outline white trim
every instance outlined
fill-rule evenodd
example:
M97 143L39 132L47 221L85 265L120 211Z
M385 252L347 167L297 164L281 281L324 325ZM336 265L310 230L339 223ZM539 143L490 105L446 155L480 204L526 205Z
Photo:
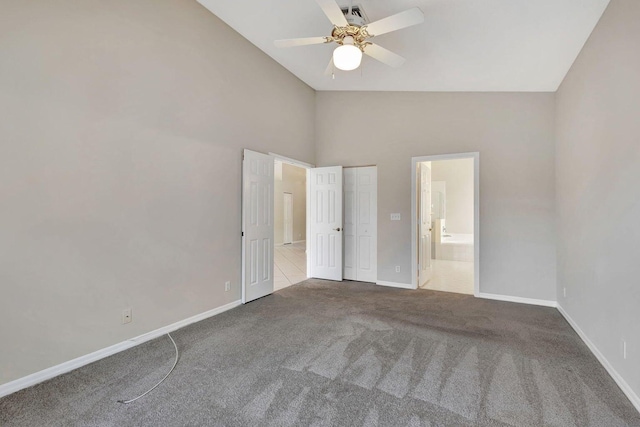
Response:
M159 337L191 324L219 314L241 305L241 301L238 300L158 329L116 344L68 361L7 383L0 385L0 398L23 389L37 384L112 355Z
M305 237L309 239L305 239L305 248L306 268L306 272L311 271L310 249L310 220L309 222L310 215L311 193L310 195L311 186L310 181L311 169L306 169L306 211L305 226L306 228L305 233ZM309 276L307 273L307 279Z
M413 290L415 289L413 285L411 284L399 283L395 282L379 281L374 282L378 285L397 288L408 289Z
M306 242L306 238L305 240L301 240L293 241L292 244L301 243Z
M286 163L295 166L307 169L313 168L316 166L315 165L287 157L275 153L269 152L267 154L284 163Z
M411 219L412 270L411 277L412 289L418 289L418 283L417 240L418 236L417 225L418 221L417 216L417 203L416 186L417 174L416 176L417 163L422 162L448 160L470 158L474 159L474 296L480 297L480 177L479 152L463 153L412 157L411 162Z
M557 309L587 346L597 359L607 371L637 410L640 412L640 396L637 395L629 385L615 369L611 363L606 358L563 308L558 303Z
M522 297L502 295L497 294L483 293L479 293L475 296L478 298L494 300L525 304L540 306L557 308L557 301L535 299Z

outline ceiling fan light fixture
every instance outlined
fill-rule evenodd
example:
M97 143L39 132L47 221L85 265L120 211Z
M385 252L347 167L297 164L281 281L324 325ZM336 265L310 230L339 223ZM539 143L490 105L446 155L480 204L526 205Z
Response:
M345 37L342 45L336 48L333 53L333 61L336 68L345 71L350 71L359 67L362 59L362 51L353 44L353 37Z

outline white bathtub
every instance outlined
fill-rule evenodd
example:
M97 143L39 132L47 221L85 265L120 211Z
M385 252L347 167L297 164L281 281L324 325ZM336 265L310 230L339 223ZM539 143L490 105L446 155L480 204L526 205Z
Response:
M436 245L436 259L471 262L474 262L474 238L473 234L452 234L446 234L441 237L441 243Z

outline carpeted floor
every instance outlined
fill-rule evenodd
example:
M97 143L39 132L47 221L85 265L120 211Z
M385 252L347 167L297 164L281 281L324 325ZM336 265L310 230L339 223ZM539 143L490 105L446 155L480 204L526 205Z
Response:
M351 282L338 283L310 280L173 333L182 355L175 371L161 386L142 399L126 406L115 401L138 396L163 377L174 361L174 347L166 336L113 356L0 400L0 426L311 426L543 426L640 426L640 416L603 368L555 309L476 299L468 296L421 290L411 291Z

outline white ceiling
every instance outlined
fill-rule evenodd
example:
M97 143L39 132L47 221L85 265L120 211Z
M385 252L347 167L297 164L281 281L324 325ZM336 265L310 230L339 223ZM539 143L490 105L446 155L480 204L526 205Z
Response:
M405 57L406 61L400 68L394 69L365 56L361 69L349 72L336 72L335 80L323 74L335 45L315 45L284 49L275 48L273 41L279 39L329 35L333 27L314 0L197 0L250 41L302 80L316 90L420 91L518 91L555 92L610 1L607 0L354 0L354 4L360 4L370 20L374 21L416 6L420 7L426 16L424 24L376 37L374 42ZM348 5L349 0L337 0L340 5Z

